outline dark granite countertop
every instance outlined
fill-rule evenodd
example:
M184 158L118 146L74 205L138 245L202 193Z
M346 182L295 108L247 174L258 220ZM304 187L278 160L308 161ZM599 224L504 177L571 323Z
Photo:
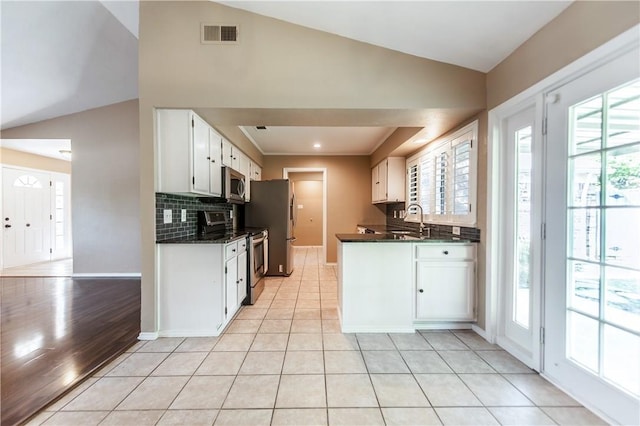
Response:
M374 234L359 234L355 233L351 234L336 234L337 239L342 242L399 242L434 243L470 243L474 241L467 239L462 239L458 237L448 237L436 236L432 238L420 237L417 233L397 234L384 232L386 233Z

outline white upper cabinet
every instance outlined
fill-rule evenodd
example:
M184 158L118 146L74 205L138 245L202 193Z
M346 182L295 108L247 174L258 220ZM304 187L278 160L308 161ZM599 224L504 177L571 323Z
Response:
M210 192L214 194L222 194L222 160L221 162L222 137L210 127L209 129L209 154L208 156L210 176L209 177L210 181L209 186Z
M189 193L202 195L221 196L221 176L219 162L219 158L212 158L212 153L219 152L215 145L219 145L219 140L212 140L211 127L195 113L189 110L179 110L161 109L157 111L156 130L157 176L156 187L158 192L175 193Z
M250 176L250 180L257 180L257 181L261 180L262 172L262 171L261 167L252 161L250 163L250 169L251 171Z
M372 168L372 203L380 203L405 202L405 159L402 157L389 157Z
M230 167L245 175L247 188L245 200L250 201L249 186L249 179L260 180L261 171L245 154L223 137L206 122L194 112L189 110L158 109L156 113L156 169L157 173L156 192L192 194L218 197L222 195L222 166Z
M241 171L240 168L240 161L241 155L245 155L241 151L227 140L223 138L222 145L222 160L223 166L230 167L237 171Z

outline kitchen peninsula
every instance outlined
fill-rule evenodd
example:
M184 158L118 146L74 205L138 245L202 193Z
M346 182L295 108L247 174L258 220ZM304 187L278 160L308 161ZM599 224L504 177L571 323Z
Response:
M442 237L428 238L417 234L401 231L377 234L335 234L338 241L338 307L342 332L413 332L417 329L470 328L475 319L476 308L475 243L471 240L454 237Z

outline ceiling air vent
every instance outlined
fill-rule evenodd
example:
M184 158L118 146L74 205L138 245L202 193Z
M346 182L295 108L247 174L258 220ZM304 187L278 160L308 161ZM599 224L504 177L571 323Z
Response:
M206 24L204 22L201 26L201 43L210 44L234 44L238 43L239 29L237 25Z
M267 127L265 126L256 126L256 129L259 130L267 130Z

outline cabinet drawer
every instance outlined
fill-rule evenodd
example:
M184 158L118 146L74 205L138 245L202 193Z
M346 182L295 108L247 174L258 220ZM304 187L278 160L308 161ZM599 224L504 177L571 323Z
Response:
M416 252L415 254L417 259L446 260L457 260L466 259L475 260L475 248L473 245L459 244L418 244L416 247Z
M230 243L225 246L225 260L227 260L237 256L238 254L238 241L233 241L235 242Z
M247 239L245 238L237 241L238 250L238 254L245 252L247 249Z

